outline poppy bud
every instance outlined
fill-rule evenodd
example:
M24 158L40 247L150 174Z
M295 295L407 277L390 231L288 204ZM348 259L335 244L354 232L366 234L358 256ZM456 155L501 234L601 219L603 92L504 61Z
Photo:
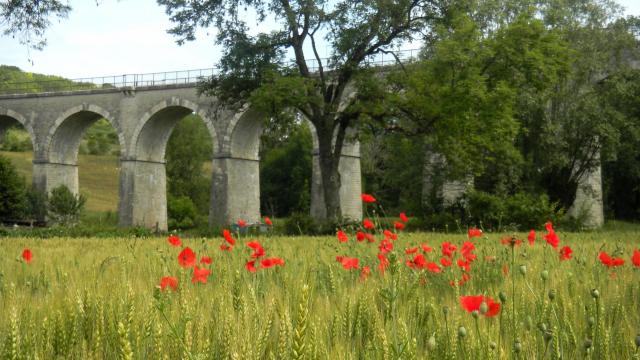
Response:
M484 315L485 314L486 314L488 310L489 310L488 305L485 301L483 301L480 306L480 313Z
M587 350L590 348L591 348L592 344L592 340L591 340L587 338L587 340L586 338L583 344L584 349Z
M527 269L526 265L520 265L519 270L520 272L523 276L526 275L527 271Z
M507 299L506 293L503 292L499 292L499 298L501 302L501 303L505 303Z
M427 345L430 350L435 350L436 346L436 340L434 335L432 335L428 340Z
M548 280L549 276L549 274L547 270L543 270L540 275L541 279L544 281Z
M460 326L458 330L458 335L461 339L462 338L466 337L467 333L466 328L462 326Z
M637 335L635 339L635 343L637 347L640 347L640 334L638 335Z
M548 298L552 301L554 300L556 295L556 291L552 289L550 290L549 290L548 294Z
M541 322L539 323L538 324L538 329L542 331L543 332L545 332L547 329L547 327L545 323Z
M494 341L490 341L489 344L489 346L491 350L495 350L497 347L497 345Z
M443 312L445 316L448 315L449 310L448 306L444 306L443 308Z
M543 337L546 343L552 340L553 338L553 333L550 331L548 330L544 332Z
M596 289L592 289L591 292L591 296L595 299L599 298L599 294L600 295L598 290Z
M475 319L477 319L479 315L478 311L476 310L475 310L471 312L472 317Z
M516 339L514 345L514 352L516 353L520 353L522 349L522 347L521 343L519 339Z
M526 325L526 329L529 330L530 330L533 325L533 318L532 320L531 316L527 316L525 324Z
M588 324L591 328L595 323L595 318L592 316L588 318Z

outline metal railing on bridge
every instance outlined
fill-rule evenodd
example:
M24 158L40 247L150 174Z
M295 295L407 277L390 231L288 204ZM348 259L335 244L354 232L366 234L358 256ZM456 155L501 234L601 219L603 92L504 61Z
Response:
M218 72L218 68L201 69L139 74L130 74L71 79L56 78L49 80L38 80L22 82L14 82L0 83L0 95L12 95L35 94L65 92L86 91L105 89L134 89L140 87L167 86L172 85L194 85L213 76ZM389 53L379 53L363 62L362 65L379 67L396 65L397 61L408 62L417 59L420 50L416 49L395 51L395 56ZM329 58L322 59L324 71L329 71L336 68L336 61ZM306 59L307 65L310 71L315 72L319 71L318 61L314 59Z

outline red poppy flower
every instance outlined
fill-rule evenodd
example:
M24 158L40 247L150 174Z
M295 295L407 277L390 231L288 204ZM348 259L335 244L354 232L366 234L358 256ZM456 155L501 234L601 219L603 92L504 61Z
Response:
M224 251L231 251L233 248L233 246L225 244L221 244L220 247L221 250Z
M473 250L475 250L475 246L472 242L466 241L468 242L464 242L460 250L461 255L462 255L465 260L465 261L470 262L475 260L477 256L473 254Z
M241 219L240 219L237 221L237 225L242 228L243 226L244 228L247 224L245 220Z
M398 230L403 230L405 228L405 224L404 224L401 222L396 221L395 223L394 221L394 228Z
M418 247L412 247L414 248L409 248L405 249L405 254L413 254L417 252L418 251Z
M273 225L272 220L268 217L265 216L264 219L264 223L269 226L272 226Z
M365 233L365 236L368 242L371 243L375 242L376 240L374 235L373 234Z
M376 199L372 195L364 193L362 193L361 196L362 201L366 203L372 203L376 202Z
M269 258L261 261L261 268L270 268L277 265L284 265L284 260L280 258Z
M236 242L236 241L231 235L230 231L226 229L224 229L223 232L223 236L225 240L230 244L228 245L234 246Z
M428 253L433 251L433 248L426 244L422 244L421 247L423 252Z
M255 251L251 254L251 258L256 258L261 257L265 255L265 252L263 248L257 241L255 241L247 243L247 246L254 250Z
M398 235L397 234L392 232L389 230L385 229L383 232L383 234L387 239L396 240L398 239Z
M410 268L416 269L421 269L426 267L427 262L423 254L418 254L412 259L414 260L408 260L406 261L406 265Z
M426 265L426 269L431 272L435 273L439 273L443 270L434 262L428 262Z
M530 246L534 245L535 240L536 236L535 230L531 229L529 233L527 239L529 243Z
M258 270L256 269L255 264L255 260L250 260L252 261L248 261L245 265L245 267L249 272L254 273Z
M337 259L342 265L345 270L354 269L358 269L359 267L359 259L340 256L339 259L337 256Z
M557 248L559 244L559 238L555 232L552 232L543 236L546 242L554 248Z
M203 264L212 264L212 258L207 256L202 256L200 260L200 263Z
M384 239L380 242L379 249L382 254L385 254L393 250L393 243L387 239Z
M490 317L496 316L500 311L500 303L495 302L493 299L487 296L479 295L475 296L460 296L460 301L461 305L466 311L470 313L477 310L479 314L483 302L486 303L488 310L483 315Z
M371 230L375 228L375 226L372 221L368 219L364 219L363 221L363 225L365 229L367 229Z
M457 265L466 272L469 272L470 270L470 263L471 262L460 259L458 259L457 261Z
M631 258L633 266L636 267L640 267L640 251L636 249L637 250L634 250L632 258Z
M161 290L163 291L168 287L172 289L173 291L177 291L178 285L178 279L175 277L167 276L161 278L160 285L159 285Z
M192 280L192 284L198 282L206 284L207 282L208 276L209 276L211 272L209 269L203 268L198 268L198 266L195 266L193 272Z
M341 231L343 230L338 230L336 235L339 241L339 242L343 243L348 241L348 237L345 232Z
M401 212L399 215L399 217L401 221L406 223L409 220L405 213L406 212Z
M545 228L548 233L553 233L554 231L553 225L549 220L546 224L545 222Z
M196 254L188 247L187 247L182 250L178 256L178 259L180 266L185 267L185 268L194 266L196 263Z
M361 242L365 240L366 238L365 234L363 232L359 231L356 234L356 238L358 242Z
M379 270L383 273L390 264L389 260L388 259L384 254L385 253L381 253L377 255L377 256L379 260L379 264L378 266Z
M182 245L182 242L180 238L176 235L170 235L167 240L173 246L178 247Z
M562 261L571 259L572 255L572 250L569 246L565 246L561 249L560 254L560 260Z
M506 236L501 239L501 244L508 246L513 246L518 247L522 245L523 243L523 241L519 239L515 239L511 236Z
M445 267L448 267L452 265L452 261L451 258L447 257L442 257L440 260L441 265Z
M505 276L507 276L509 272L509 268L507 264L504 264L502 268L502 271Z
M468 238L479 237L483 236L482 235L482 230L475 228L469 228L468 231Z
M452 257L454 252L457 250L457 247L454 245L448 242L443 242L442 245L442 254L445 256Z
M27 248L23 250L22 255L23 260L27 263L30 263L32 260L33 254L31 250Z
M599 258L601 262L601 263L610 268L620 266L624 264L624 259L617 257L619 258L613 258L603 251L599 254Z
M364 266L361 271L360 276L360 280L362 281L366 280L366 278L370 275L371 271L369 266Z

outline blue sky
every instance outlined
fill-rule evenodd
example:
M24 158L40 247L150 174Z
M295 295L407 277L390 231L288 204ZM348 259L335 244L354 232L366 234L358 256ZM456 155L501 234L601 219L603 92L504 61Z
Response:
M71 4L73 9L68 18L54 24L47 33L48 45L43 51L31 51L10 37L0 36L0 64L17 66L26 71L63 76L69 78L77 78L97 76L207 68L213 67L220 56L220 50L215 47L213 35L204 30L199 32L197 40L181 46L176 45L174 37L165 32L172 26L163 8L157 5L155 0L104 0L98 6L94 0L72 0ZM640 16L640 0L618 0L627 9L625 14Z

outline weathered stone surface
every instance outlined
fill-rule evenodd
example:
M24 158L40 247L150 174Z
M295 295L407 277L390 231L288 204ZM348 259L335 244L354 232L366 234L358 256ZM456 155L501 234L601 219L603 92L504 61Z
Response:
M603 197L602 182L601 165L583 174L579 181L574 202L568 212L571 217L582 220L585 228L597 228L604 225L604 214Z
M47 192L64 183L74 193L78 192L77 156L81 138L88 127L100 118L108 119L117 134L121 149L119 203L119 222L121 226L144 226L163 230L167 229L165 153L167 143L173 129L179 120L191 113L197 114L205 122L213 143L213 173L210 212L210 222L215 225L223 225L242 219L253 223L260 220L259 158L258 154L263 118L249 108L233 109L221 108L214 97L199 97L193 85L172 85L131 89L104 89L76 92L0 96L0 134L12 125L20 124L30 133L34 148L33 183L36 188ZM340 164L344 187L341 191L344 213L353 218L361 218L359 149L355 143L353 149L348 146L345 155L347 159ZM321 207L318 197L312 196L312 210ZM314 171L314 184L319 173ZM287 184L282 184L285 192Z

